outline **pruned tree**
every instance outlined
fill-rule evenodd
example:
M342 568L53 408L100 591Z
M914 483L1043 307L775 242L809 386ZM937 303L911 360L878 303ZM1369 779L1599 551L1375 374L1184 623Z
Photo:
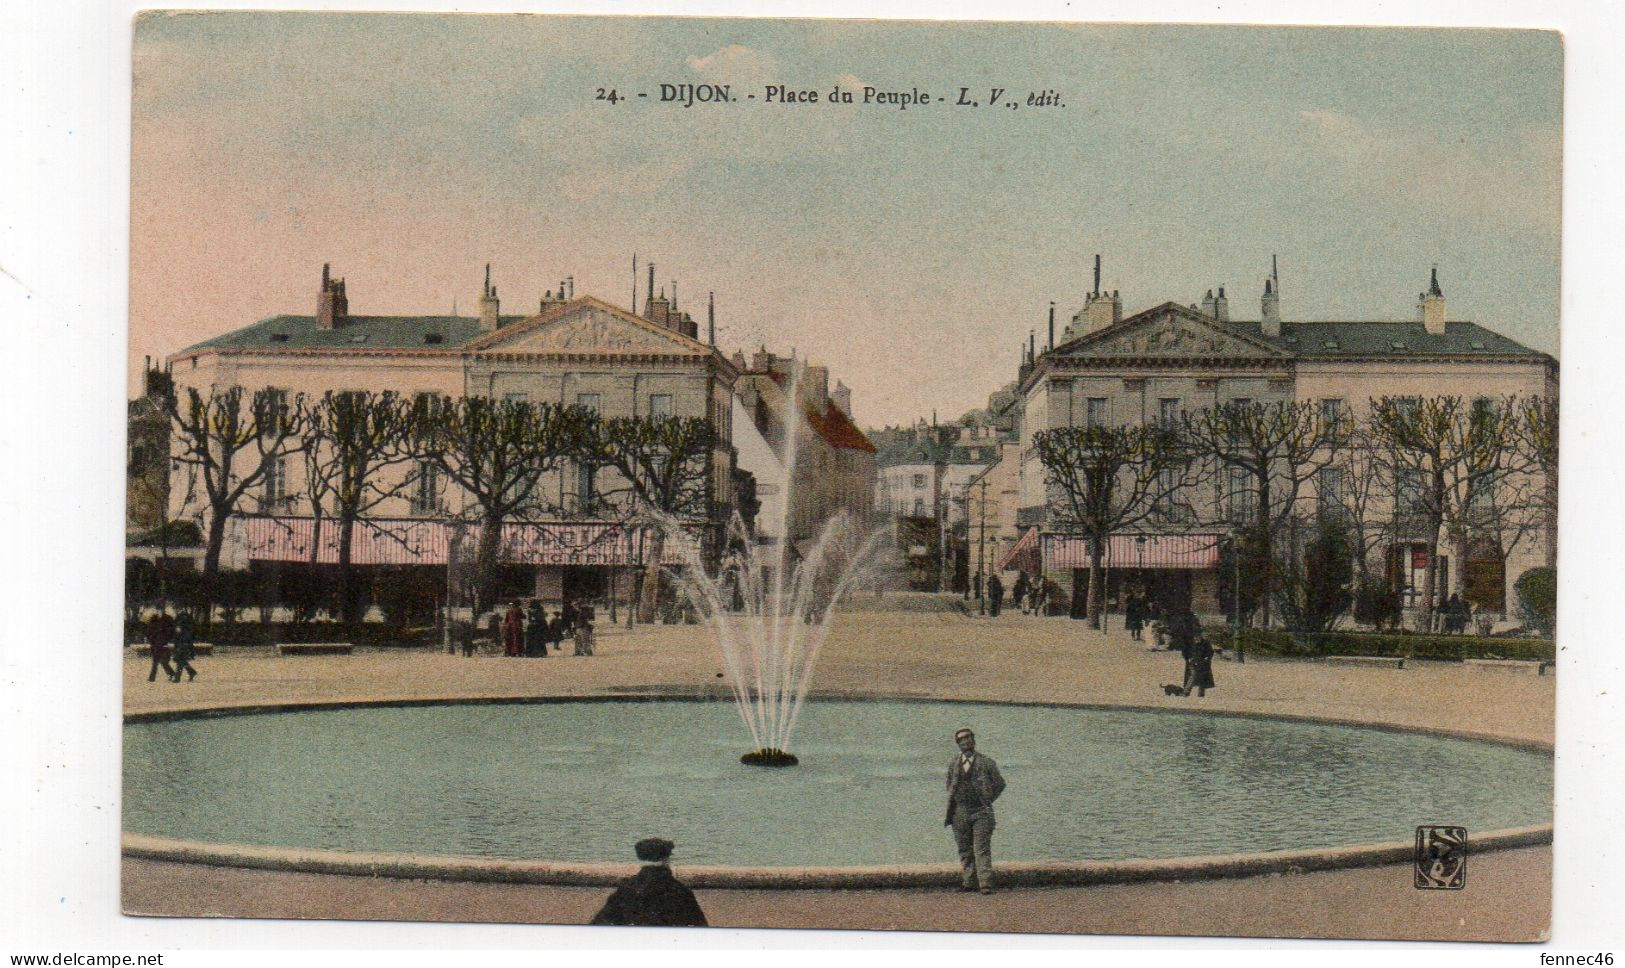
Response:
M1419 631L1430 631L1436 606L1438 553L1441 542L1449 539L1458 563L1464 562L1475 531L1496 505L1517 499L1505 490L1509 480L1523 469L1517 446L1518 401L1481 398L1469 402L1458 396L1437 396L1428 398L1384 397L1371 401L1370 430L1377 444L1374 453L1390 465L1388 470L1395 479L1411 482L1396 489L1396 520L1409 514L1428 551L1417 625Z
M542 478L580 450L590 416L580 407L510 400L496 401L485 397L445 398L422 397L414 404L412 420L413 455L432 464L466 494L478 531L473 576L477 612L495 603L499 590L499 567L503 525L518 513L526 512L546 503L538 488Z
M175 464L192 468L209 516L206 534L201 590L203 614L206 622L212 607L227 524L249 490L262 484L282 459L302 448L304 418L298 397L291 402L283 391L265 387L248 397L242 387L233 387L204 395L189 387L184 396L172 395L163 401L174 432Z
M1522 398L1517 423L1519 447L1531 473L1539 473L1538 486L1531 495L1538 503L1543 515L1543 525L1549 537L1546 552L1547 566L1555 566L1558 503L1559 401L1557 397L1530 396Z
M1193 464L1189 453L1175 429L1148 424L1117 427L1067 427L1041 431L1034 436L1034 448L1046 474L1047 503L1055 521L1087 538L1090 556L1087 605L1089 626L1100 629L1100 611L1104 596L1102 573L1106 546L1111 534L1157 517L1189 512L1185 494Z
M640 621L651 622L660 596L666 527L709 518L716 493L710 464L718 442L715 427L707 417L663 417L624 417L594 420L577 459L597 468L607 468L614 471L594 497L627 521L643 519L651 525L643 563L644 573L639 605Z
M314 566L321 543L321 527L325 509L329 504L337 527L337 580L340 612L345 622L358 621L359 602L352 556L355 528L382 502L401 493L416 481L416 474L392 475L384 471L412 459L413 406L393 392L349 391L329 392L306 409L304 444L307 498L312 502L312 562Z
M1279 579L1274 593L1285 623L1294 633L1309 634L1329 631L1353 604L1354 550L1347 521L1339 515L1319 515L1307 529L1307 538L1298 546L1299 522L1294 518L1289 529L1288 554L1275 564Z
M1306 484L1338 459L1348 439L1352 423L1342 410L1330 415L1318 402L1280 402L1268 403L1230 403L1185 414L1181 430L1185 445L1206 473L1215 475L1224 500L1219 503L1244 512L1230 515L1231 523L1256 529L1260 560L1266 570L1261 576L1263 621L1268 622L1273 578L1270 572L1275 558L1272 535L1297 509Z

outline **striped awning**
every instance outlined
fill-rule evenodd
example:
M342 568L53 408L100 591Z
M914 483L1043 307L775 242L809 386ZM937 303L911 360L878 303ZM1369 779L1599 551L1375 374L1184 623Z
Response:
M1000 571L1016 569L1028 572L1037 572L1040 566L1039 549L1039 529L1031 526L1020 538L998 561L995 570Z
M1151 535L1115 534L1109 537L1104 560L1111 568L1196 569L1217 567L1222 534ZM1046 569L1061 569L1089 567L1090 539L1074 535L1046 534L1042 536L1043 559Z
M640 565L653 549L653 534L646 529L628 528L612 522L509 523L503 526L500 558L505 564L536 565ZM362 565L444 565L456 544L458 561L472 560L480 531L477 525L454 526L446 522L415 519L370 519L357 523L352 532L351 563ZM247 549L250 560L301 562L311 561L313 522L311 518L262 516L247 519ZM326 518L322 525L316 559L321 565L338 563L339 528L336 522ZM663 542L662 565L682 565L687 557L678 542Z

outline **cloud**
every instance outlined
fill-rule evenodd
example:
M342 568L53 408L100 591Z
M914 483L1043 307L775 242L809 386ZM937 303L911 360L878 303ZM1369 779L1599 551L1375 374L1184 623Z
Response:
M704 56L686 58L688 66L707 80L725 83L758 84L772 82L780 69L778 60L767 53L738 44L733 44Z
M1298 112L1313 150L1321 156L1321 168L1356 191L1383 195L1431 216L1473 218L1494 224L1557 236L1560 203L1561 139L1556 126L1528 125L1509 126L1493 146L1469 147L1465 139L1452 140L1448 131L1383 131L1366 122L1337 112L1319 110Z

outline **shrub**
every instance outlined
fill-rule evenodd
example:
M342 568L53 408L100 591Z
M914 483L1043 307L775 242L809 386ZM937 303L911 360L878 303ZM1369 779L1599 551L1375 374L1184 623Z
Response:
M1515 584L1520 616L1537 629L1542 634L1551 635L1555 626L1557 584L1555 568L1539 567L1524 572Z
M1246 629L1242 633L1243 646L1249 654L1284 656L1356 656L1407 657L1451 661L1467 659L1515 659L1555 661L1555 644L1549 640L1520 638L1447 635L1385 634L1329 632L1295 636L1285 631L1272 629ZM1212 628L1207 631L1214 643L1228 645L1231 632L1224 628Z
M1361 585L1354 595L1354 618L1360 623L1373 626L1378 629L1398 627L1402 614L1402 593L1398 587L1381 578L1371 578Z
M1323 517L1316 523L1313 535L1304 545L1302 556L1276 563L1278 578L1275 596L1288 627L1300 633L1315 633L1327 631L1348 609L1352 599L1349 588L1353 580L1353 561L1348 529L1337 518Z

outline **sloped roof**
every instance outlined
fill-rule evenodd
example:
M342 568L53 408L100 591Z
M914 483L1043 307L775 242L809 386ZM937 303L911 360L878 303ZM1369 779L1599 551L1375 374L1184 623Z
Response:
M1524 356L1538 358L1548 356L1472 322L1447 322L1443 334L1429 334L1420 321L1376 321L1282 322L1280 337L1264 336L1258 322L1243 321L1224 324L1231 329L1270 343L1301 357L1332 358L1355 356L1427 356L1440 355L1463 356Z
M408 349L458 349L481 334L479 318L458 316L349 316L344 325L334 329L320 329L315 316L277 315L193 345L174 355L183 355L205 349L316 349L365 348ZM524 316L499 316L499 325L505 326L524 320ZM440 337L438 342L431 342L431 334Z
M833 401L827 401L823 412L809 411L807 415L808 424L833 447L854 450L872 454L877 452L877 448L868 438Z

